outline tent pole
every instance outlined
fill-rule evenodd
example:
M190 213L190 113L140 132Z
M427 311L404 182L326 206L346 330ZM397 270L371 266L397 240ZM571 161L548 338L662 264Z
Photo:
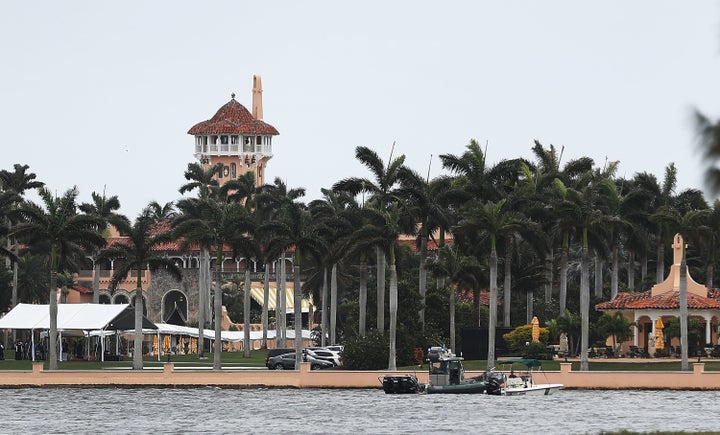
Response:
M104 341L105 333L104 335L105 330L103 329L100 330L101 352L101 361L104 362L104 361L105 339Z
M34 363L35 361L35 345L34 334L34 330L35 329L31 330L31 349L32 355L31 359Z

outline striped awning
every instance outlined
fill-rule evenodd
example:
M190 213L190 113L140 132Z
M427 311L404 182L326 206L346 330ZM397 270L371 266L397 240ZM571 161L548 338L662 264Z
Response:
M251 285L251 296L258 304L263 305L264 297L263 282L253 282ZM286 294L286 313L294 313L294 292L292 283L288 283L286 286L285 296ZM277 287L275 282L271 282L269 288L268 309L272 311L276 310L277 302ZM302 312L309 312L309 307L313 302L311 298L309 299L303 298L302 301L301 308Z

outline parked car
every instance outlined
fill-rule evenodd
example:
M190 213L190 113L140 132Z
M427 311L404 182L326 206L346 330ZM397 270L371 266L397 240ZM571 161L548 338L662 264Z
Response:
M306 351L309 355L311 355L317 359L324 360L331 362L335 366L342 366L342 359L339 352L333 351L326 348L307 348Z
M266 357L266 368L273 370L294 370L296 357L295 351L289 352ZM332 368L334 364L328 361L315 358L315 357L304 352L303 355L303 361L311 363L311 370L317 370L327 368Z

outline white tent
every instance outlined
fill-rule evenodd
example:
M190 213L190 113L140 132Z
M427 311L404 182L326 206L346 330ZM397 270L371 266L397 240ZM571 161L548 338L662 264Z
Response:
M131 307L127 304L58 304L57 326L58 330L87 330L106 329L123 329L123 325L115 325L130 313L125 312ZM21 304L16 306L0 320L0 329L34 329L46 330L50 328L49 305ZM149 326L144 322L144 328L151 328L155 325Z
M60 333L64 331L82 331L87 336L91 330L114 330L125 329L134 323L134 309L128 304L58 304L57 328ZM8 313L0 319L0 329L50 330L50 324L49 305L21 304L16 306ZM155 325L146 318L143 318L143 328L156 329ZM33 348L34 350L34 333L33 335ZM35 355L33 349L33 360Z

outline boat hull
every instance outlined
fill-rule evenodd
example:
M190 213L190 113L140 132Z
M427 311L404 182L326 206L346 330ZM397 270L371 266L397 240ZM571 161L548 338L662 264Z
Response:
M418 382L417 377L413 375L387 375L380 378L383 389L386 394L415 394L420 393L424 390L424 385Z
M484 394L486 390L486 383L469 383L467 384L460 384L440 386L430 385L426 386L426 392L429 394Z
M564 385L560 384L537 384L527 387L518 387L506 388L502 390L502 395L512 396L516 396L525 395L530 396L551 395L558 391Z

